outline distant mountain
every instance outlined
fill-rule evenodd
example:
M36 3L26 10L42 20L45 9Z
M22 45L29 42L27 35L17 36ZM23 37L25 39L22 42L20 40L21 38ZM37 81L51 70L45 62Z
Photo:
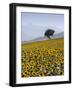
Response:
M34 41L39 41L43 40L47 40L49 39L45 36L43 37L39 37L35 39L31 40Z
M44 33L49 29L51 29L55 31L54 35L58 33L60 33L64 31L58 27L54 26L44 25L38 25L33 23L32 25L31 23L24 26L24 24L21 31L21 38L22 42L31 40L35 39L39 37L44 37Z
M45 37L39 37L32 40L26 41L21 42L23 43L28 43L38 41L48 40L48 38L44 36Z
M64 32L60 32L62 33L54 34L52 38L64 38Z
M49 39L45 36L43 37L39 37L32 40L26 41L21 42L23 43L28 43L38 41L48 40ZM54 34L52 37L51 35L51 39L62 38L64 38L64 32L60 32L62 33Z
M64 32L60 32L62 33L55 34L52 36L51 37L52 39L57 38L64 38ZM45 36L43 37L39 37L35 39L31 40L32 41L38 41L47 40L49 39Z

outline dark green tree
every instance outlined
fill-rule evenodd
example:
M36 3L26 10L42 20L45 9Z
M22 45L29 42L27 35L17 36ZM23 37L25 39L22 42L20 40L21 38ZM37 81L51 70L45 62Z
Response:
M51 29L47 29L49 30L46 30L45 35L47 37L50 39L51 39L50 36L54 36L53 35L55 31Z

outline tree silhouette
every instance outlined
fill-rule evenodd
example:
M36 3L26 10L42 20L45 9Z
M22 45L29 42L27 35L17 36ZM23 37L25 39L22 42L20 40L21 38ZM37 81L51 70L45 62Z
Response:
M50 36L54 36L53 35L55 31L51 29L47 29L49 30L46 30L45 35L46 36L50 39L51 39Z

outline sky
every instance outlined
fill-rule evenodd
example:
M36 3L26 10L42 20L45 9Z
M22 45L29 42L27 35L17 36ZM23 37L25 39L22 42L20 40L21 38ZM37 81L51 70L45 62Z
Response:
M44 34L47 29L54 29L55 30L55 34L62 32L64 32L64 15L63 14L59 14L45 13L38 13L26 12L22 12L21 15L21 41L26 41L33 40L39 37L44 37Z

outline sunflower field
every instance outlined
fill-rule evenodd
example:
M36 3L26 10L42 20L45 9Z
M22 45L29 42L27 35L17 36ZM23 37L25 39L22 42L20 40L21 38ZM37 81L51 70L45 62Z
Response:
M62 38L60 39L54 39L42 41L27 43L21 45L21 77L35 77L50 76L55 76L64 75L64 39Z

